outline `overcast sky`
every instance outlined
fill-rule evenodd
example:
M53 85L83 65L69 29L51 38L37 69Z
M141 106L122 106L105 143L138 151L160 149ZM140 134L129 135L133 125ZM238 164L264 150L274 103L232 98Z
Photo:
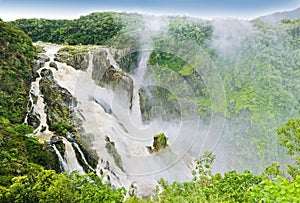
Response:
M162 0L86 0L82 1L76 0L71 1L61 0L0 0L0 18L6 21L13 20L19 18L40 18L63 19L61 18L70 19L77 18L82 15L97 11L117 11L136 12L160 14L171 14L188 15L207 18L220 17L235 17L248 19L278 11L292 10L300 6L300 0L168 0L170 1Z

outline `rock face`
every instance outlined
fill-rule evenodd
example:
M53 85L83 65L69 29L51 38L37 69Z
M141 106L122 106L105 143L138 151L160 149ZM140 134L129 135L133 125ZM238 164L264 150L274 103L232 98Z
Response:
M103 84L101 85L107 86L113 89L116 94L117 96L118 94L119 99L123 101L125 105L129 104L129 108L131 109L132 105L133 94L133 90L134 86L133 85L133 81L129 76L125 75L122 71L111 66L110 67L105 73L103 77L103 79L100 83L100 85ZM124 106L125 108L128 106Z
M117 51L119 50L98 47L94 47L89 49L85 49L79 52L76 48L70 48L64 49L64 48L55 55L56 56L55 60L64 63L68 64L76 69L83 70L87 70L90 60L91 54L93 66L92 73L92 78L98 85L112 88L116 91L118 95L121 95L121 97L126 96L131 105L133 94L133 83L132 79L121 70L115 67L108 58L109 53L111 50L113 51L112 56L118 58L116 59L121 59L124 54L125 54L126 50ZM77 50L76 52L73 50Z
M111 141L109 137L106 137L106 143L105 147L108 152L113 158L115 162L116 166L117 165L123 172L124 170L122 166L122 160L120 155L117 150L115 146L115 143Z
M40 75L41 73L40 88L41 92L44 96L44 101L46 105L45 111L47 114L47 122L51 130L55 130L52 126L56 125L56 134L66 137L69 142L73 143L77 143L85 157L86 161L94 168L96 168L98 158L93 149L87 150L82 145L80 138L80 121L75 115L73 108L77 106L77 102L68 90L59 86L54 79L52 71L49 69L42 69ZM54 144L62 155L63 157L65 150L65 145L64 145L61 137L57 136L53 136L51 139L51 144ZM77 148L73 147L75 151L77 159L83 167L86 172L90 172L91 170L82 159L82 155ZM60 130L61 126L66 132Z
M59 62L65 63L70 66L74 67L76 69L85 71L88 67L89 55L87 50L85 50L85 51L73 54L69 53L66 51L59 51L55 56L55 60Z
M34 130L35 129L40 125L40 115L38 114L32 109L28 114L27 117L27 123L32 126L33 126Z
M47 120L50 127L51 129L51 125L55 123L62 123L69 122L70 120L74 121L75 119L74 113L73 111L73 107L77 105L77 102L68 91L68 90L63 88L58 85L57 84L54 80L51 70L47 69L43 69L41 72L42 79L40 81L40 88L41 92L44 96L44 100L46 105Z
M158 117L162 118L165 120L171 120L175 118L180 118L181 114L181 111L180 106L177 101L176 98L173 98L171 93L167 90L163 88L157 87L148 87L147 89L143 88L140 88L139 91L140 105L142 117L143 122L145 123L149 122L152 118Z
M100 83L100 81L102 81L104 75L107 70L110 66L110 62L107 59L107 54L106 50L102 49L95 49L91 51L91 53L93 56L93 66L92 79L93 79L97 82L95 83Z
M138 66L140 59L140 54L139 52L134 50L132 47L127 47L129 48L120 49L116 49L110 48L109 51L110 51L122 70L128 73L130 73L134 71Z

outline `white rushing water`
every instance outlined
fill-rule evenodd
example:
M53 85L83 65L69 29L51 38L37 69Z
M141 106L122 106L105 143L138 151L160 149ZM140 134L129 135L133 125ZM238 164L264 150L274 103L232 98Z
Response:
M50 131L47 122L47 115L45 111L46 105L44 102L44 96L40 90L41 70L46 69L54 70L49 66L51 62L53 62L55 57L55 53L61 48L61 46L53 45L46 45L42 44L46 51L46 55L49 57L50 61L45 63L44 66L37 71L38 75L35 81L32 82L30 91L29 100L31 108L27 110L28 112L32 111L37 115L40 122L39 126L34 130L34 134L39 137L43 141L49 141L51 137L55 134ZM82 174L85 173L82 167L78 162L74 149L71 143L67 139L63 138L63 142L65 146L65 152L63 158L54 143L52 146L55 152L58 157L60 163L63 170L70 172L77 171ZM83 154L78 145L74 143L75 146L78 150L81 155L83 160L87 163L86 159ZM28 123L28 114L25 119L24 123ZM93 59L90 53L90 62ZM36 97L37 99L35 103L33 97ZM89 73L91 78L91 70ZM92 69L90 66L89 69ZM91 167L87 164L87 166Z
M65 160L62 156L61 154L55 145L53 145L53 148L58 158L62 168L60 169L67 171L69 168L66 161Z
M185 126L168 123L158 120L154 120L148 125L144 125L141 120L138 90L142 82L143 74L138 74L133 76L134 88L133 108L130 111L128 100L121 97L111 90L98 86L92 78L93 70L93 57L90 51L88 69L85 71L77 70L72 67L60 62L56 62L58 69L50 68L57 83L62 87L67 89L76 99L78 103L74 110L78 118L82 119L82 126L86 135L92 140L91 147L96 151L99 158L97 169L97 174L102 174L116 186L123 186L128 189L133 181L137 186L139 195L150 195L153 191L159 179L164 178L170 181L186 181L191 180L191 171L193 167L193 159L187 152L189 148L189 143L183 137L184 133L195 133L191 131L193 123L186 122ZM152 146L154 134L165 132L169 139L170 148L155 154L150 154L145 146ZM72 144L65 139L63 141L66 147L66 154L64 158L67 165L68 171L76 170L83 173L82 167L78 164ZM45 45L46 54L53 60L54 53L58 50L55 46L49 45ZM145 52L138 69L146 69L148 58L150 52ZM108 137L113 144L113 149L108 151L106 137ZM122 161L114 161L118 155ZM118 67L115 63L110 65ZM106 109L111 108L111 113Z
M89 169L93 171L94 169L90 166L85 157L82 151L77 143L73 143L73 144L80 154L82 159L84 162L89 168Z
M63 137L63 142L65 146L65 151L64 158L67 164L67 168L68 167L66 171L73 172L71 171L76 171L80 173L80 174L84 174L85 173L83 168L82 167L79 163L76 157L76 154L72 145L69 141L64 138Z
M47 123L47 115L45 111L46 106L44 102L44 96L41 92L40 89L41 71L43 68L48 69L50 68L49 63L50 65L50 62L54 61L54 54L61 48L58 46L53 46L52 48L48 50L47 55L49 57L50 61L45 63L44 67L39 69L37 72L38 76L35 81L32 82L30 92L30 97L31 109L29 109L29 113L31 111L35 112L35 114L39 116L40 124L34 131L34 133L38 134L42 133L47 134L52 133L49 131L49 127ZM33 97L37 97L37 100L35 104L34 104L33 100L34 101ZM28 121L28 114L25 119L25 123L29 122Z

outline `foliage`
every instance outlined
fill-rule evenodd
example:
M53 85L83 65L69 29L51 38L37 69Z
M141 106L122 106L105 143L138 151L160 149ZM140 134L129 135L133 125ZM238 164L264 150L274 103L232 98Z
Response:
M122 24L114 19L113 14L109 12L102 13L93 13L86 16L82 16L78 19L72 20L59 20L37 19L19 19L10 23L16 26L27 34L35 41L40 41L56 43L61 44L61 43L73 45L81 44L85 45L89 44L100 45L104 44L110 39L114 37L122 28Z
M230 171L224 174L224 176L220 175L221 174L212 175L211 168L212 163L214 159L214 155L210 152L205 152L200 158L195 161L196 165L197 172L193 171L194 178L194 182L189 182L181 183L175 182L170 184L166 181L162 179L159 182L154 200L154 201L165 202L182 202L180 201L189 202L248 202L248 189L262 181L262 176L257 176L253 175L250 171L246 171L240 174L235 171Z
M288 171L290 175L294 178L298 175L300 175L300 119L291 119L282 126L278 128L277 132L279 136L279 140L281 145L287 148L287 149L286 153L294 158L296 165L296 166L289 164L287 166Z
M256 186L251 187L249 190L250 192L248 201L251 202L267 202L265 203L274 202L299 202L300 200L300 176L297 176L293 181L289 182L286 178L278 177L275 181L265 180Z
M4 22L0 22L0 75L1 81L0 90L0 183L1 187L10 185L13 177L28 174L32 174L44 167L48 169L58 169L58 163L55 156L51 153L46 145L39 143L37 139L33 137L28 137L27 135L33 132L32 127L21 123L23 123L27 110L27 106L29 90L29 85L31 78L31 68L34 63L33 59L36 54L36 48L32 45L31 40L25 33Z
M21 123L26 114L27 108L28 97L29 85L31 71L31 67L34 63L33 59L35 55L35 47L31 43L31 39L23 32L11 26L4 22L0 22L0 77L1 81L0 90L0 116L9 119L11 123Z
M126 191L122 188L115 188L106 183L103 183L100 177L92 173L81 176L75 173L68 174L64 173L58 174L51 170L41 170L38 174L31 176L25 176L15 177L11 186L6 189L2 188L2 195L0 201L5 202L68 202L122 202Z
M223 148L232 161L231 167L246 165L258 171L264 167L265 163L279 158L281 152L275 137L275 127L299 111L299 76L300 54L299 50L300 20L284 20L277 24L269 24L256 20L250 22L254 31L240 40L240 45L234 50L225 50L233 54L228 58L210 44L215 38L212 25L207 22L198 22L187 18L171 17L169 29L175 36L159 36L155 41L156 50L151 53L149 63L154 70L153 78L175 87L176 93L193 91L195 98L188 98L191 103L196 102L200 104L199 115L206 115L214 109L211 105L208 91L200 68L199 74L189 63L185 55L178 56L162 51L170 42L177 43L179 47L184 47L185 39L192 41L204 50L200 58L194 58L203 64L207 63L216 67L223 83L227 100L227 118L231 134L222 137L227 145ZM62 173L58 174L48 169L55 169L57 160L49 151L45 145L39 143L35 138L25 136L33 131L30 126L21 124L25 117L31 68L36 49L31 43L31 39L21 31L0 20L0 76L2 81L0 90L0 202L120 202L124 200L125 192L123 188L117 189L105 183L93 173L82 176L75 173L69 174ZM278 162L268 166L262 175L255 175L248 170L238 174L235 170L222 174L212 174L211 167L215 157L212 153L206 152L195 162L196 169L193 173L194 181L181 183L177 182L169 183L165 180L160 180L153 201L158 202L300 202L300 185L299 168L300 162L299 119L292 119L278 129L280 144L287 148L287 153L295 159L296 165L287 164L287 169L292 179L285 178ZM23 19L11 22L29 35L35 41L40 40L50 42L70 44L96 44L101 45L109 43L117 48L128 48L128 43L136 48L137 36L126 36L119 38L125 32L141 25L142 20L140 15L105 13L94 13L74 20ZM51 129L62 135L75 130L66 122L58 122L51 125ZM156 151L167 146L167 137L163 134L155 135L152 151ZM174 103L174 95L165 89L157 89L152 92L165 101L169 100ZM130 61L138 62L137 53L122 60L129 64L126 68L131 71ZM177 87L178 81L173 79L179 76L186 80L189 87ZM132 195L127 201L132 202L144 201ZM161 66L169 69L173 73L166 75ZM67 51L76 53L79 51L66 46ZM53 94L51 100L59 97ZM182 49L178 49L176 53L181 53ZM227 44L233 36L229 36Z
M60 123L55 123L50 126L50 130L55 132L58 135L64 136L65 135L69 132L70 133L75 132L74 126L68 123L62 122Z
M0 137L0 185L6 186L11 184L11 179L15 176L30 174L34 173L38 171L43 167L50 169L55 169L59 170L58 163L55 156L50 152L48 148L45 144L41 144L35 137L28 137L27 134L33 133L32 127L27 125L21 124L16 124L14 125L10 124L8 120L0 117L1 122Z

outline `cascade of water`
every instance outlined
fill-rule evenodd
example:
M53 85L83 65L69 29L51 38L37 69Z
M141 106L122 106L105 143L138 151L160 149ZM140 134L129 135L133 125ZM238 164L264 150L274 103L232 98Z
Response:
M111 51L107 48L102 48L106 51L107 55L107 58L106 58L115 69L121 70L119 67L118 63L116 62L114 58L110 52Z
M40 76L38 79L37 77L36 84L35 82L36 86L37 94L35 94L37 97L37 102L35 106L34 107L35 111L40 115L40 124L37 129L35 129L34 133L40 133L42 132L47 133L51 132L49 131L49 127L47 123L47 114L45 113L45 109L46 105L45 105L43 96L41 92L40 93L39 82L41 78Z
M83 161L84 161L85 165L87 165L89 168L90 169L93 171L94 169L90 166L85 157L83 153L78 144L74 142L73 144L75 147L79 152Z
M124 108L124 101L115 95L113 91L96 85L90 76L93 64L90 56L89 61L89 67L87 71L76 70L72 67L60 62L56 62L58 69L51 68L54 78L61 87L65 88L75 97L78 102L75 112L78 118L82 118L82 126L87 136L93 136L88 140L93 140L91 144L92 148L96 151L100 160L97 167L97 174L103 174L108 177L113 184L117 186L122 186L129 187L134 180L140 188L140 192L145 194L150 191L149 188L154 188L158 179L164 177L170 181L175 180L189 180L191 177L187 174L191 169L186 165L192 161L187 158L186 161L177 160L179 152L173 153L175 149L171 146L171 150L156 154L149 154L146 147L152 145L154 135L160 132L164 132L168 135L174 135L174 137L169 137L170 143L173 142L181 126L172 126L160 121L153 121L149 126L142 124L141 119L138 89L138 84L142 85L142 80L143 74L136 73L133 77L134 85L134 96L132 109L127 108ZM64 139L66 147L66 161L69 170L84 171L78 163L73 149L71 143ZM140 62L139 69L145 71L149 56L149 52L145 51ZM111 144L105 140L107 135L110 139ZM109 106L111 110L110 114L107 110L109 108L104 106ZM180 144L185 145L184 140ZM190 132L187 128L185 132Z
M65 146L65 153L64 158L66 161L68 169L67 171L69 172L76 171L80 173L80 174L84 174L85 173L83 168L82 167L79 163L76 157L76 154L72 145L67 139L63 138L63 142Z
M54 143L52 146L59 160L60 164L62 170L67 171L68 171L68 166L66 162L62 156L59 151L56 147Z
M88 67L86 71L89 78L92 78L93 66L93 55L90 50L88 54L89 58Z
M29 111L27 112L35 112L35 114L39 116L40 123L39 125L34 131L35 134L45 133L47 134L52 133L49 131L49 127L47 123L47 115L45 111L46 106L44 102L44 95L41 93L39 84L41 79L41 70L40 68L37 72L38 76L35 81L34 80L31 84L29 99L30 97L31 108L27 110ZM54 61L54 57L55 53L59 50L59 46L46 46L45 48L47 52L47 54L50 59L50 61L45 63L44 69L48 69L50 68L49 63L50 65L50 62ZM27 114L24 122L27 123L28 121L28 114ZM33 102L33 97L37 97L36 103Z

